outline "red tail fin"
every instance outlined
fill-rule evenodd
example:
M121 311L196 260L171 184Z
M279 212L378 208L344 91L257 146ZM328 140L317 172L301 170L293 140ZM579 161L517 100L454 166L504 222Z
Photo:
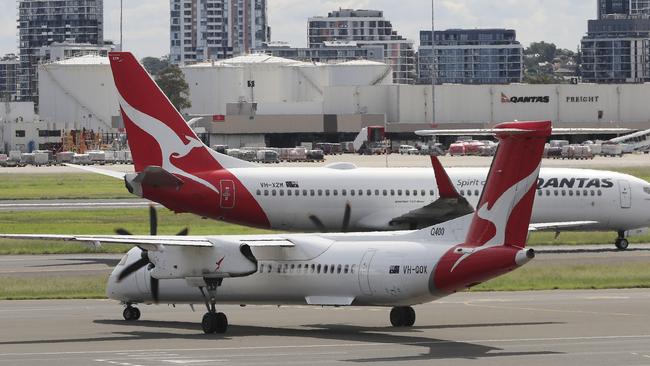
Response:
M479 202L465 241L465 246L494 246L505 245L523 247L527 236L534 198L535 191L544 144L551 131L551 121L542 122L511 122L499 124L495 128L497 137L500 141L496 155L492 163L482 195Z

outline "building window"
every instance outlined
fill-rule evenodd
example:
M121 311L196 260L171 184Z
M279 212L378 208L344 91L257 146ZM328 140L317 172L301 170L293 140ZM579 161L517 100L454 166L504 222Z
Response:
M15 136L18 137L25 137L25 130L16 130L15 132Z

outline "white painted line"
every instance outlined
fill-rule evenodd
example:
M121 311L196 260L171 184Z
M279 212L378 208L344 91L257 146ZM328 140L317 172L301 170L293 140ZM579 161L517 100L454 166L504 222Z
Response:
M90 354L111 354L124 353L147 352L163 352L167 351L174 352L222 351L239 350L291 349L308 349L338 347L387 347L385 343L335 343L331 344L289 345L265 346L221 347L195 348L181 348L137 350L87 351L38 352L14 353L0 353L0 357L17 356L42 355ZM504 343L558 341L595 340L636 339L650 339L650 334L642 335L623 335L568 337L528 338L498 339L467 339L461 341L467 343ZM408 342L409 345L453 344L459 342L454 340L442 340L436 341ZM92 342L92 338L87 340Z

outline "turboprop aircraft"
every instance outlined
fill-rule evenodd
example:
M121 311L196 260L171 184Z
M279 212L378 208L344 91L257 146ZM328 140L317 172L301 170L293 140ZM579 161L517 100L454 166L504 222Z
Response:
M526 263L534 257L534 250L525 248L544 144L551 131L551 122L502 123L496 127L496 136L500 141L500 146L494 159L475 212L416 231L322 234L281 234L246 236L180 236L172 237L150 236L0 235L6 238L33 238L71 240L94 243L129 243L135 245L115 268L108 281L107 290L108 297L125 303L124 317L128 320L139 319L140 313L133 303L205 303L207 310L201 321L204 333L224 333L228 325L227 317L216 309L216 303L253 304L303 304L325 306L391 306L390 321L393 326L413 326L416 315L411 305L432 301L506 273Z
M291 231L367 231L423 228L470 212L476 207L488 172L488 168L449 168L448 173L456 189L465 200L460 206L437 190L434 170L425 168L360 168L348 163L331 164L324 167L263 167L216 152L203 144L132 54L127 52L112 52L109 57L135 167L135 173L127 174L89 167L85 169L123 179L131 193L159 203L176 212L189 212L205 217L251 226ZM629 175L613 172L579 169L546 168L541 170L531 230L600 230L617 232L616 245L622 250L628 246L627 235L650 224L650 183Z

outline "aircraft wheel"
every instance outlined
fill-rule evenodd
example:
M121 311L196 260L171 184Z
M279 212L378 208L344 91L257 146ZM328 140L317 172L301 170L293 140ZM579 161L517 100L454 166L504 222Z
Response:
M620 239L616 239L615 244L616 248L620 250L625 250L628 248L629 244L628 240L624 238L618 238Z
M228 327L228 322L227 318L225 314L221 312L217 312L215 317L216 321L216 327L215 332L221 334L226 332Z
M409 307L395 307L391 310L390 314L390 318L391 324L395 327L407 327L412 326L415 322L415 312L412 307L408 306Z
M139 308L128 306L124 309L123 314L123 318L127 321L134 321L139 319L141 315Z
M216 332L217 330L217 314L209 312L203 316L202 323L202 328L205 334L211 334Z

